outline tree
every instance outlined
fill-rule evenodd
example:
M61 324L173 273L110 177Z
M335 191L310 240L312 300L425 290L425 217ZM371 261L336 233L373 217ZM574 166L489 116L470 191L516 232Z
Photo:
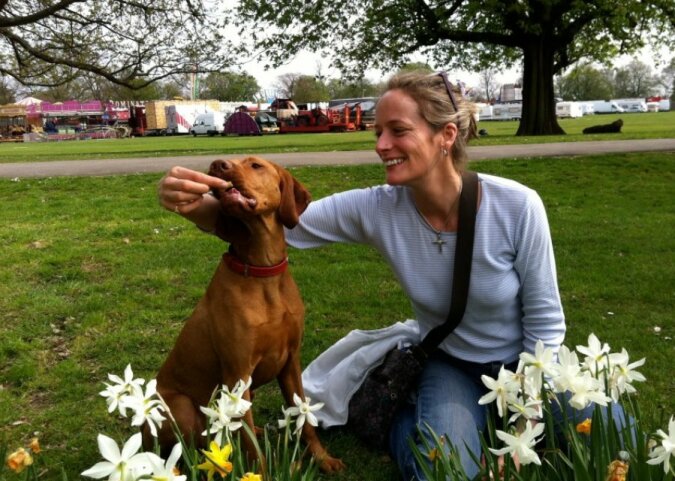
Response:
M355 80L343 79L329 79L327 86L330 99L343 99L350 98L373 97L378 96L381 90L381 86L373 83L365 78Z
M24 85L51 87L67 83L87 73L98 75L114 83L134 88L141 88L159 79L192 71L196 64L201 71L217 70L228 64L230 55L221 52L235 52L230 48L223 48L222 22L216 22L201 0L156 0L152 1L102 0L0 0L0 74L12 77Z
M479 72L480 82L480 89L484 95L485 101L491 103L495 99L497 94L499 90L499 85L496 79L497 71L492 68L486 68Z
M202 89L200 93L200 97L208 99L215 99L223 101L254 101L261 88L254 77L246 73L226 72L221 73L211 73L203 80Z
M266 51L273 63L279 65L303 49L333 54L335 67L361 77L366 66L388 71L409 61L412 54L421 53L444 67L477 70L523 62L523 114L518 131L518 135L558 134L563 132L557 122L554 100L554 75L583 58L600 60L641 47L650 33L663 43L675 44L675 4L670 0L628 0L618 3L613 0L450 0L346 0L335 2L321 0L314 2L248 0L239 4L234 13L241 27L240 38L245 39L254 35L248 28L255 28L255 49Z
M5 77L0 77L0 105L14 103L16 100L16 93L15 89L11 86L11 82Z
M626 67L616 68L614 76L614 91L615 97L622 98L644 98L650 96L653 90L658 84L658 79L654 74L650 66L634 58Z
M327 101L331 99L329 88L322 80L318 79L314 76L304 75L296 73L287 73L278 77L277 88L281 95L292 99L297 103L302 103Z
M588 64L583 64L575 67L568 73L560 77L557 82L557 91L559 96L566 100L584 100L609 99L613 97L613 86L605 74L601 71Z

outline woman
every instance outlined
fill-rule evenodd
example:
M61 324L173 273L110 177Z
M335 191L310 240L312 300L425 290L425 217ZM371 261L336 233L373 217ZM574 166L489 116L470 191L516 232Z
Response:
M287 232L287 243L305 249L334 242L359 242L375 247L391 267L410 299L422 337L433 327L445 321L449 309L462 172L466 162L466 144L475 134L474 106L463 99L444 74L411 73L393 77L377 104L375 130L377 139L376 150L384 165L387 185L344 192L313 202L302 216L299 226ZM495 367L515 364L521 351L533 352L538 339L556 351L564 338L565 324L558 290L552 245L545 210L539 197L533 190L509 180L479 173L479 199L469 295L465 316L455 331L443 341L421 376L415 401L404 408L395 419L390 434L390 450L405 479L422 479L406 440L426 423L458 448L467 475L473 476L479 471L467 450L480 455L479 431L486 427L486 409L477 402L486 391L480 380L481 373L496 377ZM165 208L178 212L206 230L213 230L218 209L212 197L203 195L212 187L220 187L220 180L175 167L160 183L160 201Z

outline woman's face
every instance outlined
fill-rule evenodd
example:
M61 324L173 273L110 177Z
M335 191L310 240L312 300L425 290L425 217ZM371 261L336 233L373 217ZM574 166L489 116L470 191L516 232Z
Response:
M383 95L377 105L375 123L375 131L377 139L376 152L384 163L386 171L386 182L390 185L408 185L413 187L423 182L434 169L443 159L442 149L445 143L443 132L434 132L421 115L417 103L408 95L400 90L390 90Z

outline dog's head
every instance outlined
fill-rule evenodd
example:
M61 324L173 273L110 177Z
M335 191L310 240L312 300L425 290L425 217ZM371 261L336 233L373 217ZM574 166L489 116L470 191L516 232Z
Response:
M285 169L274 163L258 157L248 157L241 159L216 160L211 164L208 174L228 181L232 183L232 188L214 190L214 194L220 201L224 213L234 217L243 218L276 212L282 224L290 229L299 223L299 217L304 211L311 200L311 196L304 186L299 182Z

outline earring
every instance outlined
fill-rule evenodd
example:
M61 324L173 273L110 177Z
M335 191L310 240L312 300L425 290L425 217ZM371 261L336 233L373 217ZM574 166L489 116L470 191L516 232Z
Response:
M442 152L443 156L447 156L448 154L448 150L444 148L443 147Z

